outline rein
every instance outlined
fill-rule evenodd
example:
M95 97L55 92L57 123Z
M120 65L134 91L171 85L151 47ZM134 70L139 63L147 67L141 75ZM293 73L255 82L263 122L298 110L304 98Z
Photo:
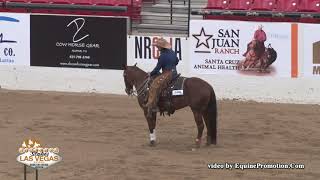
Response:
M137 90L133 90L131 94L134 96L135 96L139 97L144 91L145 88L150 80L150 77L148 77L148 78L144 80L142 84Z

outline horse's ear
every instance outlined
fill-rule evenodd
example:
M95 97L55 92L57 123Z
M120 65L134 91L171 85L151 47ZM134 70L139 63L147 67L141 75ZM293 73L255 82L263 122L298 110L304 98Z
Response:
M138 64L136 63L133 65L136 66Z
M125 64L123 64L123 69L126 70L127 69L127 65Z

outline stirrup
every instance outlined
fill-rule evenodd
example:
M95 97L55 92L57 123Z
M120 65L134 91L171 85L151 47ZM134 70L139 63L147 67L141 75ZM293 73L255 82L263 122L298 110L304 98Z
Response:
M147 108L148 113L151 112L149 113L154 113L155 111L155 113L159 111L159 108L157 107L148 107L148 110Z
M142 103L142 107L144 108L148 108L147 104L146 106L147 103Z
M151 108L151 112L158 112L159 108L157 107L153 107L155 108Z

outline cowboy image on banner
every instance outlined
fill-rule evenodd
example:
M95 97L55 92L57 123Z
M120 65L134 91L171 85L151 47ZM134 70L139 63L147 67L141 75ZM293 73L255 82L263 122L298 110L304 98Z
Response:
M190 24L190 67L192 71L197 74L226 74L237 75L274 76L291 77L291 23L276 23L235 21L205 20L192 20Z
M240 70L244 71L251 70L256 70L259 72L267 72L267 68L269 68L272 63L277 59L277 52L272 48L270 44L268 48L265 47L265 43L267 39L267 36L264 30L262 25L259 25L257 30L255 31L254 36L252 40L247 46L247 50L243 55L245 58L245 60L239 62L240 68Z

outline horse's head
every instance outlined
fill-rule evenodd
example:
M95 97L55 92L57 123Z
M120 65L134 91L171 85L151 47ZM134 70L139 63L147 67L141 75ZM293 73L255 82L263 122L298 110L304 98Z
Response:
M255 48L258 46L258 41L256 40L252 40L251 44L250 42L250 47L254 49Z
M136 66L137 62L134 66L130 66L124 65L124 70L123 74L125 85L126 86L125 91L128 95L132 95L134 91L133 92L133 87L135 83L135 76L137 67Z

